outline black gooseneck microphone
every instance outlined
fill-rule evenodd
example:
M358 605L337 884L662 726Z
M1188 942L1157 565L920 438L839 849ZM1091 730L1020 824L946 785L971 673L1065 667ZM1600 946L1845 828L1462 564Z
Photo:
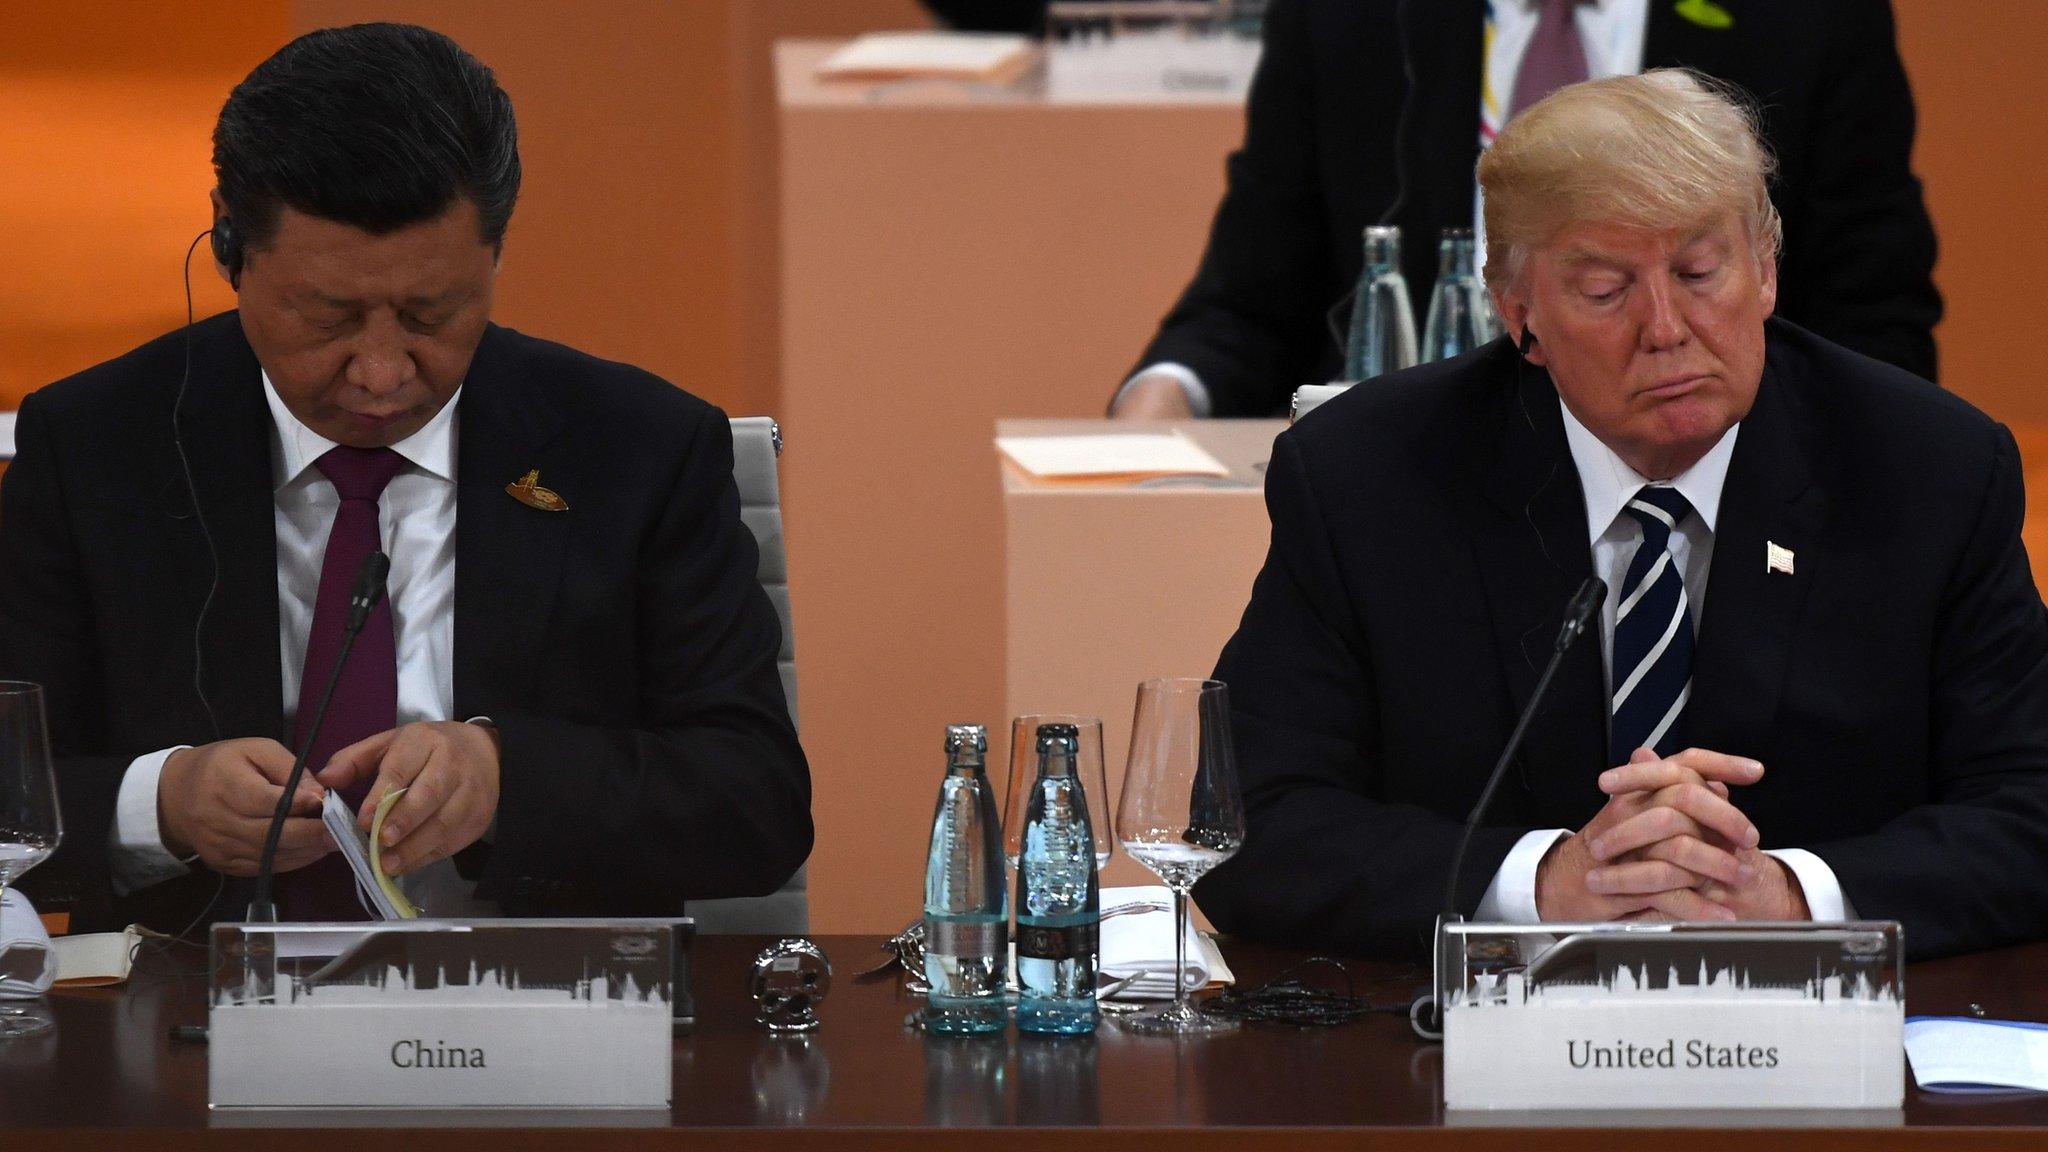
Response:
M276 910L271 898L274 865L282 831L311 751L316 742L349 653L370 612L385 593L390 561L386 554L380 550L365 557L358 570L351 593L343 640L325 688L271 820L255 879L254 892L246 917L249 923L276 923Z
M1553 644L1553 652L1525 705L1500 756L1469 815L1452 860L1438 925L1460 919L1457 900L1458 884L1471 841L1505 775L1506 768L1522 744L1527 729L1540 708L1566 653L1587 629L1606 598L1607 586L1599 577L1589 576L1578 588L1566 608L1562 625ZM1441 1009L1433 982L1432 989L1411 1006L1410 1019L1416 1031L1426 1039L1441 1038ZM1440 963L1442 950L1440 943L1434 950Z

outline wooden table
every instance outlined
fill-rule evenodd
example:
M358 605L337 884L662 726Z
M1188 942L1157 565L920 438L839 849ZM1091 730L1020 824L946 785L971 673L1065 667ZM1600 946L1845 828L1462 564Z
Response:
M1732 1141L1822 1149L2035 1148L2048 1144L2048 1097L1944 1098L1908 1090L1905 1108L1889 1126L1849 1129L1776 1127L1730 1134L1741 1115L1667 1116L1668 1130L1600 1126L1598 1117L1561 1117L1561 1127L1466 1127L1446 1122L1440 1104L1440 1049L1414 1040L1404 1020L1382 1015L1332 1029L1303 1031L1260 1025L1226 1036L1179 1042L1129 1035L1107 1025L1094 1039L991 1038L984 1041L925 1037L903 1025L918 1003L891 980L858 984L844 975L878 957L876 937L819 937L841 975L822 1011L824 1027L807 1039L774 1039L753 1025L742 988L759 939L707 938L697 941L698 1026L676 1043L673 1113L651 1128L594 1132L587 1127L487 1130L458 1115L430 1139L449 1149L786 1147L879 1149L915 1146L1156 1149L1284 1148L1637 1149L1654 1140L1660 1152L1729 1148ZM0 1143L11 1149L291 1147L296 1152L361 1148L376 1136L333 1128L280 1132L276 1120L209 1115L204 1046L168 1040L170 1024L204 1022L203 977L180 974L169 956L146 954L128 988L53 993L54 1035L0 1046ZM1907 972L1910 1011L1951 1015L1979 1002L1994 1018L2048 1019L2048 944L1916 965ZM1391 1005L1424 981L1420 968L1355 962L1361 990ZM1283 951L1232 942L1225 949L1240 976L1256 981L1297 958ZM204 962L195 949L174 957L189 971ZM365 1114L352 1123L390 1127L391 1118ZM990 1128L970 1136L939 1128Z

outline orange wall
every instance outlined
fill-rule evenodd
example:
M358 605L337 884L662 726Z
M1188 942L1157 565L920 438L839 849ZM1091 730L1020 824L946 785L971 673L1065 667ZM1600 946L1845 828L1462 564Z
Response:
M0 407L12 408L27 391L128 349L185 321L179 260L209 220L211 128L228 90L288 36L282 0L164 0L155 4L101 3L33 4L10 0L0 7ZM199 316L233 306L203 249L193 260L195 303Z
M1944 384L2008 423L2048 421L2048 389L2040 382L2038 287L2048 266L2048 224L2038 211L2039 189L2048 169L2048 140L2039 127L2048 120L2048 92L2040 84L2037 64L2048 51L2048 6L2036 0L1894 0L1901 47L1920 111L1916 161L1941 243L1937 281L1947 300L1947 317L1938 332Z

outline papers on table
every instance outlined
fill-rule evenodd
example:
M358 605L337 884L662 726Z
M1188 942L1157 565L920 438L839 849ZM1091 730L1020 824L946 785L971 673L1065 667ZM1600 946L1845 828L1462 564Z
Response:
M1184 475L1228 477L1229 469L1186 436L1175 433L1120 433L1030 437L998 436L997 447L1027 473L1043 479L1092 479Z
M1164 1000L1175 996L1172 894L1164 885L1102 888L1099 902L1104 913L1099 938L1099 971L1104 982L1147 973L1117 995L1119 999ZM1213 942L1195 931L1191 917L1185 941L1187 987L1193 991L1212 983L1229 984L1235 980ZM1116 910L1135 906L1143 910L1110 914Z
M2007 1092L2017 1090L2048 1091L2048 1024L1950 1017L1910 1017L1904 1026L1904 1044L1917 1085L1924 1090L1961 1093Z
M338 791L329 790L323 803L322 817L328 831L341 850L356 880L360 897L377 920L402 919L402 913L385 890L378 882L369 858L370 844L369 837L357 827L356 816L341 799Z
M0 998L33 997L50 988L57 970L48 933L29 900L17 889L0 889Z
M832 54L816 67L818 78L879 81L913 78L931 78L1006 84L1030 68L1036 47L1026 36L943 32L895 32L863 34Z

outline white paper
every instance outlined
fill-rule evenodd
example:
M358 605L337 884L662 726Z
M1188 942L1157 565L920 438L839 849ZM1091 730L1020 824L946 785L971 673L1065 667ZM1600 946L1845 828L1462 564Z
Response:
M100 986L120 984L128 979L132 963L143 938L134 924L123 931L70 935L53 938L50 943L61 982L68 986Z
M1103 981L1123 979L1142 971L1148 974L1119 993L1117 999L1171 999L1175 994L1172 895L1164 885L1102 888L1099 903L1105 912L1126 905L1148 903L1156 906L1143 911L1107 917L1100 924L1099 967ZM1212 942L1195 931L1191 915L1185 940L1187 988L1194 991L1212 983L1230 983L1234 979Z
M377 920L391 920L400 918L397 910L376 881L368 856L367 836L357 827L355 815L341 799L337 791L329 790L323 803L323 820L330 834L340 848L356 880L359 898Z
M896 32L861 35L818 64L816 74L821 77L900 77L923 76L966 78L994 77L1014 66L1031 47L1031 39L1020 35L982 34L943 32Z
M1045 478L1139 475L1196 475L1227 476L1230 470L1194 442L1176 433L1127 433L1029 437L997 437L997 447L1028 472Z
M1917 1085L1924 1090L1948 1092L1982 1092L2015 1090L2048 1091L2048 1026L2035 1023L1936 1017L1914 1017L1905 1022L1904 1043Z
M13 411L0 411L0 460L11 459L15 453L15 445L14 434L17 414Z
M0 895L0 998L34 997L47 990L55 977L57 969L47 931L29 900L16 889L5 889Z

